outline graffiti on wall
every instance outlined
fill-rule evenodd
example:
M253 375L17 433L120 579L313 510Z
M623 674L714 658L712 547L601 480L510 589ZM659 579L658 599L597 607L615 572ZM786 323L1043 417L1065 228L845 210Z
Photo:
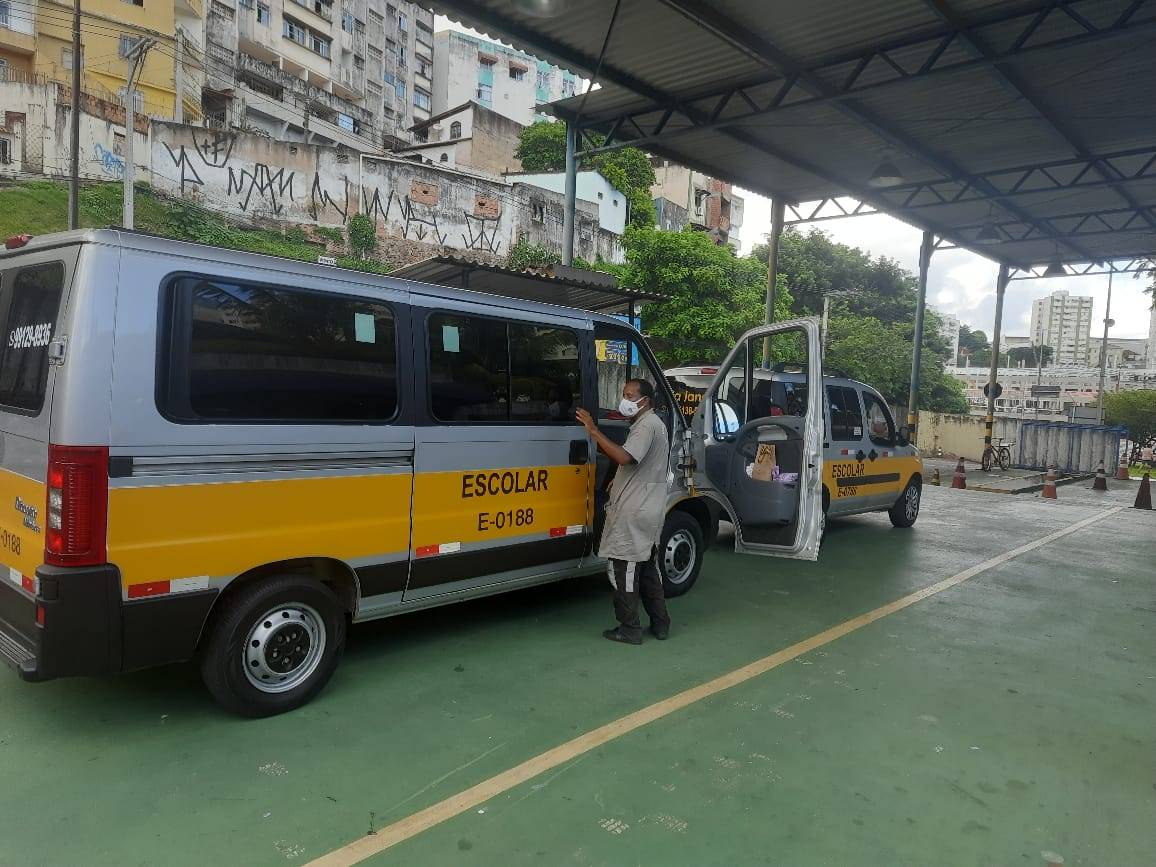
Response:
M360 166L327 149L286 144L286 165L280 165L267 139L253 139L261 148L250 148L246 134L189 129L155 137L152 166L155 184L173 194L207 200L215 206L240 215L272 217L295 222L345 226L355 213L365 213L382 234L460 249L500 255L511 243L513 217L502 204L504 198L498 183L450 178L427 167L386 160L374 161L367 173L378 178L364 178Z
M125 172L125 163L123 158L107 149L101 143L95 143L94 148L94 156L99 165L103 175L116 180L123 180Z

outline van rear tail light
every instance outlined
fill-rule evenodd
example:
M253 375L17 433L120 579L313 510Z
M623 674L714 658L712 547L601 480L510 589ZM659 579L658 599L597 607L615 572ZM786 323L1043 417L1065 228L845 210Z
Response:
M100 565L106 562L106 535L108 488L108 449L104 447L79 447L50 445L49 450L47 517L45 535L45 562L51 565L64 566Z
M703 367L700 372L703 375L716 375L718 372L718 368L712 367Z

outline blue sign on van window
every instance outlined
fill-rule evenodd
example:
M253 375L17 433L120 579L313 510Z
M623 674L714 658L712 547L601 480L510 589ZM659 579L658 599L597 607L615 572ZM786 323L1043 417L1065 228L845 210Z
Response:
M625 364L626 348L625 341L607 341L607 353L608 357L614 356L614 360L620 360ZM637 316L632 318L628 316L616 314L612 317L630 324L637 330L641 332L641 318ZM637 348L633 347L631 353L630 365L635 366L640 366Z

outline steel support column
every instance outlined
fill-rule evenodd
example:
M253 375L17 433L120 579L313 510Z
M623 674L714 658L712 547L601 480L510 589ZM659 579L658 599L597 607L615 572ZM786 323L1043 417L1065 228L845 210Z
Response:
M913 339L913 351L908 400L908 436L911 442L916 442L918 424L922 345L923 340L928 274L931 257L935 248L935 238L932 232L924 230L919 257L917 301Z
M576 186L578 129L574 124L568 122L566 126L566 140L563 237L562 264L569 266L573 265L576 212Z
M772 210L771 231L768 237L768 280L767 287L765 320L767 324L773 323L775 316L775 304L777 295L778 255L781 237L784 226L785 204L781 198L775 198L772 202Z
M1001 263L997 280L996 305L992 339L991 344L992 359L990 368L988 385L987 408L984 439L985 447L991 445L993 432L997 377L998 372L1003 309L1005 293L1010 277L1009 266Z

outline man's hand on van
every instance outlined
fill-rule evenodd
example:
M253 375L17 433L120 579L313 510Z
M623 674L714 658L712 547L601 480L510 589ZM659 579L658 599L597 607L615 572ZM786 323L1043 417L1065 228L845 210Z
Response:
M578 408L575 412L576 419L591 435L597 431L597 426L594 420L588 411L583 408Z

